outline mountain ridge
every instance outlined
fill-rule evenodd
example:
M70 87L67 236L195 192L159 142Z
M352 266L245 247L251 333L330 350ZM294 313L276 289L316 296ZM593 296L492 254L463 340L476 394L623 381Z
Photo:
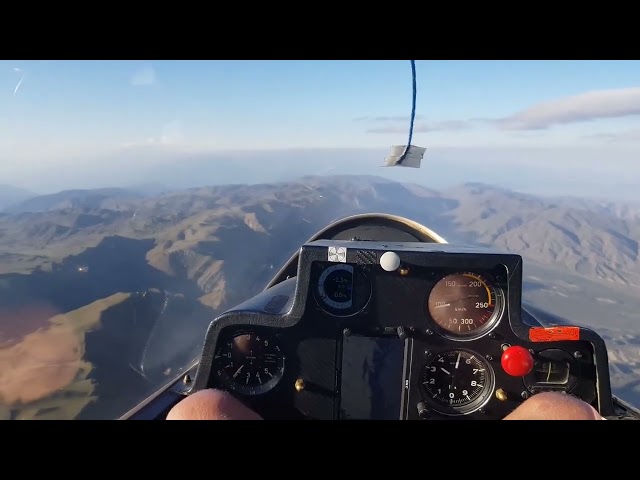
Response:
M633 302L640 280L637 239L640 235L640 223L633 206L603 204L592 211L588 201L543 198L477 183L441 190L376 177L308 176L298 180L266 184L215 186L137 195L112 189L41 197L32 213L19 208L0 216L0 316L7 322L30 318L31 324L0 331L0 350L14 348L31 360L39 354L28 349L37 345L30 331L40 331L37 340L51 330L51 319L91 319L92 328L74 327L74 337L64 337L69 345L85 352L82 357L53 349L49 363L72 358L78 370L58 379L55 393L40 389L30 396L30 405L0 405L0 418L48 418L72 415L82 418L112 417L133 401L122 397L121 388L142 395L197 355L207 324L214 316L260 292L276 271L303 242L329 223L347 215L376 212L401 215L426 225L453 243L486 245L522 254L525 260L525 290L529 298L562 314L598 326L614 305L622 326L637 323L638 302ZM632 333L607 332L613 358L627 359L636 341ZM616 370L620 384L635 396L635 385L624 384L623 365ZM7 386L18 381L7 373L3 380ZM40 365L39 371L46 376L47 365ZM576 303L577 294L590 296ZM6 399L18 398L7 389ZM73 409L64 399L73 398ZM62 380L74 382L61 387Z
M569 271L595 278L640 288L639 246L636 238L640 238L640 214L630 205L603 203L595 210L589 208L597 203L541 197L475 182L440 191L419 185L403 183L374 176L305 176L298 180L264 184L199 187L153 195L138 194L126 189L76 190L38 197L14 206L0 218L0 254L27 255L50 252L53 261L60 260L58 251L82 251L83 245L94 246L102 238L115 234L133 238L154 238L157 242L154 258L161 249L169 253L191 248L208 235L214 235L222 224L250 223L267 232L284 219L298 214L317 229L341 216L372 211L400 214L415 219L453 240L502 248L519 253L532 261L563 266ZM314 233L312 228L304 229L306 235ZM24 211L35 204L35 211ZM9 244L22 245L17 250Z

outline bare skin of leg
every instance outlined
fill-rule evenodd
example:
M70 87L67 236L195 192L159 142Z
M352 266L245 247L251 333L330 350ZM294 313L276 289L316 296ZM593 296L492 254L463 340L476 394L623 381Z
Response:
M260 416L227 393L216 390L202 390L186 398L172 408L168 415L166 420L261 420ZM505 418L505 420L599 420L603 419L590 405L572 396L549 392L537 394L526 401Z
M228 393L222 391L209 389L211 390L202 390L191 395L181 401L172 408L167 416L167 420L262 420L260 416L245 406Z
M595 409L588 404L577 398L569 395L550 392L544 392L531 397L511 413L503 420L604 420Z

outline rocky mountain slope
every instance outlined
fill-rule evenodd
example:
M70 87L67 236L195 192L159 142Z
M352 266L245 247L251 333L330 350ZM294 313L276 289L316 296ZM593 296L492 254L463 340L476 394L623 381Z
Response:
M548 304L550 299L563 300L563 279L570 275L599 293L596 297L617 302L616 287L630 293L640 288L640 264L638 254L640 231L640 210L633 205L566 198L541 198L479 184L468 184L445 191L435 191L418 185L397 183L376 177L337 177L306 177L294 182L256 185L231 185L191 189L154 195L119 189L62 192L15 203L0 214L0 369L6 372L19 350L21 358L32 358L41 340L63 334L59 324L70 323L64 345L76 345L77 353L55 350L36 371L45 378L57 358L76 370L64 377L67 386L24 392L9 388L17 380L10 375L0 378L0 415L9 418L56 418L68 416L113 417L116 394L124 381L140 396L199 352L199 343L210 319L218 312L259 292L284 261L310 236L331 221L350 214L366 212L396 213L426 224L452 242L487 244L524 255L527 267L542 269L543 288L530 279L532 297ZM84 395L97 399L69 409L60 400ZM635 317L631 294L615 307ZM128 353L113 356L114 349Z

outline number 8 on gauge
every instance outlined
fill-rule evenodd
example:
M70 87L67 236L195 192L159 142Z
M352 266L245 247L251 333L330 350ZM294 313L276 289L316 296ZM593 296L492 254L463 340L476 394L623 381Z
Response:
M434 410L446 415L463 415L471 413L482 407L489 399L494 387L494 376L492 368L479 354L465 350L451 350L434 355L424 366L420 377L425 400L432 405Z

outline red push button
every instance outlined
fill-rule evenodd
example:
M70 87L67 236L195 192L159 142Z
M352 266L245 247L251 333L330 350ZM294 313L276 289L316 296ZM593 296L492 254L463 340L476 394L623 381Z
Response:
M534 359L530 352L526 348L519 346L512 346L504 350L501 359L501 365L503 369L508 375L516 377L522 377L528 374L533 369L534 363Z

